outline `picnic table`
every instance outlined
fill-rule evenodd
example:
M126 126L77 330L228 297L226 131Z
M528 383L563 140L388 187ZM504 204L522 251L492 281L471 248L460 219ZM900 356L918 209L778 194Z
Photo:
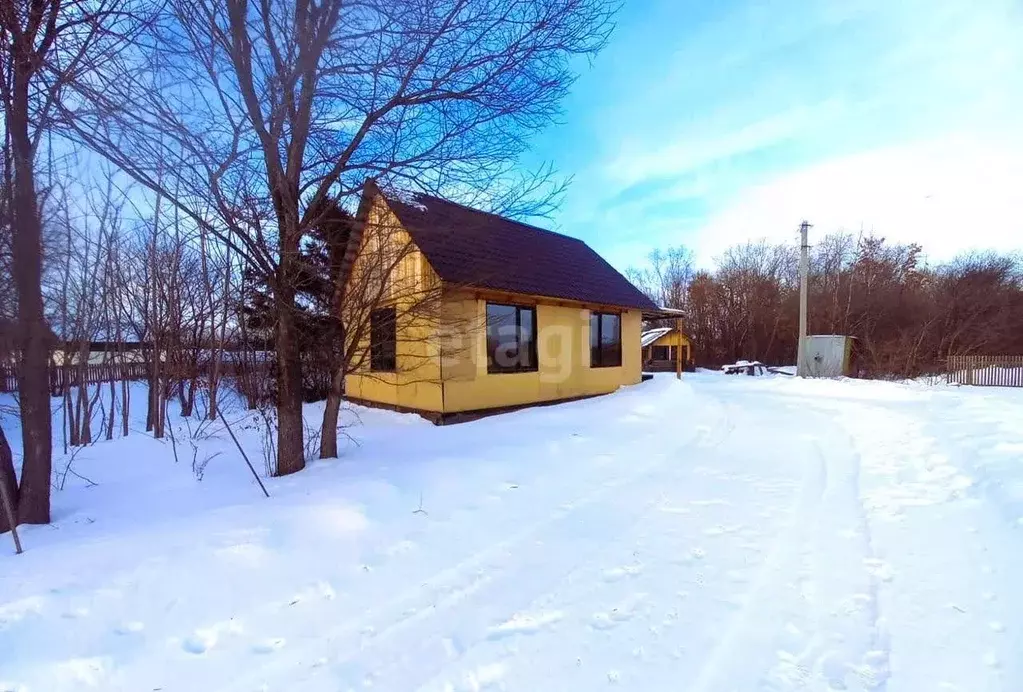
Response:
M735 375L744 373L750 376L764 375L767 371L766 365L758 361L752 361L740 360L735 363L721 366L722 372L727 375Z

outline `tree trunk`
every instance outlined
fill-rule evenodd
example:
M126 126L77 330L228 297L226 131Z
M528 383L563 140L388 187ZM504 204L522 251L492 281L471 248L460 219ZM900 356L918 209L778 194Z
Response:
M154 438L161 439L164 437L166 430L166 425L168 418L168 403L171 398L170 383L161 386L159 390L156 418L154 428Z
M78 406L79 415L81 416L79 441L82 446L92 444L91 425L91 415L92 413L88 395L88 385L87 381L84 377L79 387Z
M2 428L0 428L0 482L6 485L8 491L6 496L14 501L18 498L16 474L13 463L13 454ZM7 532L11 529L6 513L0 505L0 534ZM17 505L11 508L16 517L18 509Z
M195 380L190 378L185 390L185 406L181 413L181 417L191 417L194 411L195 397Z
M122 436L126 437L129 433L130 401L130 388L128 380L126 379L121 381L122 397L121 422L122 424Z
M334 458L338 457L338 433L339 411L342 399L340 386L336 386L335 381L339 381L340 377L334 376L332 380L330 389L327 395L321 430L320 443L320 459Z
M147 393L147 408L146 431L151 433L155 428L158 405L158 393L159 381L155 357L149 365L148 390Z
M187 383L183 380L179 385L179 392L180 414L183 417L188 418L192 416L194 407L195 383L195 379L190 378Z
M113 440L113 433L115 421L116 388L116 385L112 374L109 383L110 400L111 400L107 424L105 440Z
M219 380L219 362L211 375L209 387L209 408L207 412L207 419L213 421L217 419L217 407Z
M154 356L153 367L150 378L149 395L149 410L147 414L147 431L152 431L154 438L162 439L164 435L164 411L166 395L164 380L168 374L165 372L166 364L161 361L158 356Z
M70 446L74 447L79 445L79 425L70 391L70 385L65 384L64 393L65 414Z
M278 451L276 475L283 476L302 470L304 466L304 458L302 404L302 378L301 357L294 316L294 288L281 280L275 290L278 308L278 327L276 335L276 343L278 363L277 382Z
M18 500L20 521L32 524L50 523L51 451L52 440L48 372L48 363L51 344L47 334L41 285L42 261L42 232L34 178L34 155L28 130L29 98L29 75L24 72L32 67L19 58L12 61L15 73L10 111L6 116L13 151L14 169L13 222L12 264L18 303L19 394L23 449L22 476Z

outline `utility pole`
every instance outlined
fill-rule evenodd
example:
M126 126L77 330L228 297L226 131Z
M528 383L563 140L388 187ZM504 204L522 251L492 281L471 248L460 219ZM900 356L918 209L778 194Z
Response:
M797 376L804 377L808 375L805 354L805 343L807 335L808 276L808 231L811 226L809 222L805 220L801 222L800 231L801 242L799 268L800 291L799 302L799 336L797 350Z
M675 347L676 355L676 376L680 381L682 378L682 371L683 367L682 358L682 319L677 317L675 323L678 343Z

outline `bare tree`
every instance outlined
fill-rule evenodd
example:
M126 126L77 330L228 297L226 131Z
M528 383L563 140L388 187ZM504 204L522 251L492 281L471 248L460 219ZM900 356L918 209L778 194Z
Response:
M686 309L690 286L695 274L693 253L681 245L664 250L654 249L648 256L648 266L642 269L630 268L627 272L628 278L649 296L657 305L678 309Z
M43 227L36 174L37 154L43 134L52 130L56 112L75 108L82 92L78 89L124 46L132 15L121 0L8 0L0 4L0 95L4 108L5 136L10 146L12 171L10 203L14 229L11 245L14 284L17 295L19 383L23 453L23 465L18 497L19 520L29 523L48 523L51 467L51 421L47 369L50 346L42 293Z
M519 198L509 190L511 171L526 146L525 134L552 122L571 81L569 56L596 52L607 38L615 5L604 0L523 0L509 4L478 0L373 0L352 5L339 0L249 3L245 0L170 0L147 64L125 60L123 76L95 98L103 100L93 117L78 120L80 138L190 217L191 222L232 249L268 284L277 318L274 334L277 365L278 472L285 475L303 467L302 379L296 296L302 239L319 223L326 199L354 200L367 176L405 183L406 187L511 201ZM173 187L157 180L156 161L172 161ZM120 105L117 119L106 117Z

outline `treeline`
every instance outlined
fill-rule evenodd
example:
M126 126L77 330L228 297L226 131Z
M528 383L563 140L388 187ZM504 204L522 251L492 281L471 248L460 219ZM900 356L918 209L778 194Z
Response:
M858 371L865 377L909 377L942 372L948 355L984 355L1023 354L1023 258L1017 255L973 251L942 263L927 263L921 245L888 242L883 237L833 233L811 243L808 310L810 334L844 334L856 337ZM773 244L763 241L733 246L717 258L713 270L697 269L692 254L681 246L651 253L647 267L630 270L630 277L660 304L685 310L685 327L693 340L696 359L699 365L714 366L744 358L788 365L796 361L799 292L797 244Z

